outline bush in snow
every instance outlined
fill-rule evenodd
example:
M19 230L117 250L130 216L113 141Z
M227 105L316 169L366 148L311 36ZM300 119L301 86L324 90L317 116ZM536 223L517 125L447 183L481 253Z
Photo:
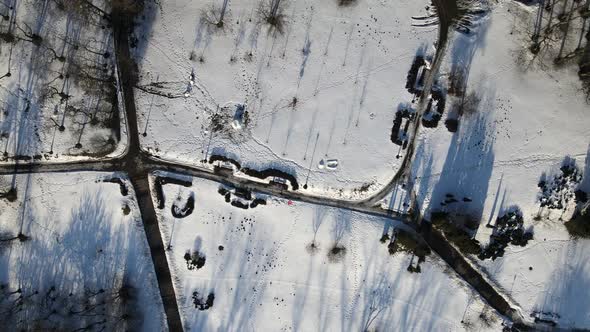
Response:
M194 209L195 200L194 196L194 192L193 194L192 191L183 207L179 206L181 202L181 198L179 196L178 199L174 201L171 208L171 212L174 217L178 219L183 218L184 218L192 213Z
M328 254L328 258L330 262L334 263L339 262L342 260L346 253L346 248L343 246L336 244L329 250Z
M213 306L214 302L215 296L213 292L209 293L206 299L202 298L204 297L196 291L194 291L193 294L193 302L196 308L201 311L207 310Z
M9 202L13 202L16 201L17 197L17 193L16 188L13 187L8 190L9 191L4 192L0 192L0 199L4 198L8 200Z
M431 212L431 222L434 227L442 232L447 240L452 243L464 254L478 255L480 253L481 249L479 242L472 237L466 230L454 224L451 220L452 217L447 212Z
M189 270L199 269L201 268L205 265L206 259L205 255L202 254L198 251L191 252L190 250L185 253L184 258L186 262L188 271Z
M574 200L575 192L577 186L580 182L582 178L582 174L576 165L574 159L566 158L563 163L559 173L548 180L546 174L543 174L539 182L538 186L540 190L539 199L541 209L542 208L565 210L567 207L569 202Z
M505 249L509 244L516 245L524 247L533 237L532 231L525 231L522 212L517 208L513 208L511 211L498 218L494 226L494 230L490 238L490 243L481 252L478 256L482 260L489 258L493 260L504 255Z
M338 5L341 6L350 6L355 4L359 1L355 0L338 0Z

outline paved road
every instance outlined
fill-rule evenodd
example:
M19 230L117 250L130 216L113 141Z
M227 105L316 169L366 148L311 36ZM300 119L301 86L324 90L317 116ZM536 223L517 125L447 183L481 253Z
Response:
M127 15L114 12L113 17L113 28L119 80L122 91L129 137L128 142L127 153L115 162L128 173L135 190L144 228L152 259L169 330L174 332L183 330L182 322L170 269L166 255L164 243L158 226L157 215L153 203L149 183L149 174L144 164L139 143L139 132L137 122L137 114L135 104L133 75L134 69L131 59L128 37L130 35L132 18Z
M399 183L406 181L410 174L411 161L413 160L416 139L420 128L422 116L426 110L429 102L433 84L446 53L449 32L458 14L456 0L432 0L437 9L439 30L436 52L432 63L430 69L426 71L423 89L418 102L417 109L417 113L411 128L413 128L405 155L398 171L389 182L376 193L369 197L359 202L360 205L373 206L390 194Z

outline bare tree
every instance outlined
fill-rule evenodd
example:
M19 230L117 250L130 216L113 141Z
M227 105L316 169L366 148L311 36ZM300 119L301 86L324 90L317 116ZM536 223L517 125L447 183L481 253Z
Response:
M228 5L229 0L223 0L223 3L221 8L220 17L217 23L218 28L219 27L223 26L223 22Z
M553 18L554 10L556 2L556 0L552 0L552 2L550 6L550 14L547 26L545 32L545 33L549 33L550 32L549 29L551 26Z
M538 39L540 32L542 23L543 13L545 9L545 0L543 0L540 4L539 2L539 7L536 20L535 23L533 35L532 39L535 44L538 40Z
M282 33L285 22L285 16L283 13L283 8L287 0L267 0L266 2L262 2L259 11L262 17L266 23L275 28Z
M571 9L567 15L564 31L563 37L561 43L561 44L558 55L556 59L556 61L560 61L562 58L563 50L566 42L571 20L571 17L574 10L574 7L576 3L575 1L572 1ZM566 0L563 11L562 15L564 15L566 10L565 7L567 4L567 0Z

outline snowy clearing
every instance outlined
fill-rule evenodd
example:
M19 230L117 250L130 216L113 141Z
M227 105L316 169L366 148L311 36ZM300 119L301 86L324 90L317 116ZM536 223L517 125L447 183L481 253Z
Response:
M533 238L524 247L509 245L502 257L492 261L473 259L502 291L519 305L526 319L533 321L535 317L552 321L565 328L588 328L590 317L584 308L588 305L585 296L576 292L586 288L590 268L583 259L589 240L575 240L567 233L564 222L570 219L575 207L574 191L579 189L589 191L590 163L589 108L578 74L578 63L566 63L556 68L551 57L556 55L559 44L534 59L528 48L537 7L524 5L511 1L501 1L477 20L470 34L455 33L450 45L445 68L441 73L452 88L455 67L467 67L466 89L461 95L449 97L449 111L444 119L459 119L457 132L450 132L443 124L434 129L426 128L420 134L413 166L412 185L421 209L428 219L431 212L448 212L457 220L462 217L469 223L474 223L475 237L485 248L497 233L498 219L511 211L520 211L524 220L523 231L532 233ZM579 31L570 27L573 32L566 44L570 50L576 46ZM457 104L463 103L460 115Z
M528 21L514 23L514 18L526 15L532 20L536 11L511 1L502 1L480 22L477 29L470 37L456 32L447 57L447 70L441 73L442 76L449 74L454 61L471 63L466 95L475 94L477 103L472 114L465 113L461 118L458 132L450 133L444 125L422 130L413 163L414 189L426 215L432 210L461 211L484 223L497 217L499 212L512 205L519 206L528 221L539 213L539 184L544 174L548 177L557 173L568 157L574 159L581 172L587 171L590 163L586 160L590 146L588 106L581 90L581 83L577 75L577 63L557 69L532 62L527 70L517 57L526 56ZM460 200L467 197L470 201L445 206L441 204L449 192ZM542 216L556 220L561 214L556 212ZM447 117L456 117L451 108Z
M256 330L262 327L271 330L437 330L498 330L502 320L488 307L484 307L478 296L433 254L426 256L426 262L421 264L421 274L406 271L412 257L401 250L390 256L386 244L379 241L384 232L398 225L389 220L346 211L279 199L254 193L249 194L229 192L231 200L252 201L264 199L265 203L244 210L225 201L221 184L194 178L190 187L169 184L162 186L166 205L159 211L160 225L164 237L171 248L167 253L186 330ZM182 217L174 219L172 211L194 199L194 210ZM483 313L486 323L478 316Z
M316 194L358 199L370 195L393 177L401 162L400 147L391 141L394 116L400 104L412 101L413 95L406 90L406 78L416 53L432 52L431 44L436 38L436 25L415 26L421 19L430 15L427 0L390 3L373 0L350 6L339 6L337 1L282 0L278 9L285 24L280 30L269 25L263 16L267 1L230 1L221 28L212 23L222 1L162 1L162 8L147 18L142 29L137 29L138 45L135 51L140 75L136 97L143 148L160 157L186 163L212 167L201 161L213 155L232 158L246 167L260 170L272 167L294 174L301 184L308 183L302 190ZM244 121L235 122L236 104L245 106ZM324 168L316 167L322 158L338 160Z

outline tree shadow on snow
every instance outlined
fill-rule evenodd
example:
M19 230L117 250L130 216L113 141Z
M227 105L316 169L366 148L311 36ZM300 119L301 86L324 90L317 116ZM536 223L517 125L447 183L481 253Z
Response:
M495 130L491 113L482 110L476 115L465 119L459 131L453 135L449 146L444 164L438 181L434 186L430 202L429 211L443 211L465 216L469 221L479 223L482 219L483 208L487 195L489 182L493 171L494 155L493 151Z
M14 327L28 328L51 321L60 329L74 329L89 325L100 318L93 312L87 315L67 314L63 319L51 310L78 310L80 301L91 300L94 295L89 295L102 289L118 294L125 284L135 289L142 288L146 289L155 285L148 282L155 280L141 226L138 220L118 223L112 221L121 218L112 214L107 206L104 193L100 190L90 191L84 188L69 215L48 215L58 218L70 218L67 222L60 221L53 223L40 215L34 208L37 204L27 207L25 231L31 239L23 243L11 253L6 263L14 270L9 280L1 280L7 283L11 289L19 288L23 297L28 298L17 316L23 318L10 320ZM127 309L128 318L120 320L113 319L121 316L121 307L112 303L106 305L104 310L107 320L105 327L126 329L140 327L143 319L142 311L137 307ZM54 315L55 320L47 320L46 316ZM158 304L157 297L148 299ZM62 199L70 199L73 197L65 195ZM54 309L56 305L61 309Z
M582 176L582 180L577 188L590 194L590 144L589 144L586 155L585 160L585 166L583 170Z
M545 290L540 293L535 306L535 311L546 313L539 318L549 319L557 322L558 326L566 328L582 328L587 327L590 323L590 318L587 314L586 308L590 307L590 297L586 296L586 291L590 286L590 264L586 255L588 241L575 240L568 242L556 264L556 268L553 272L550 278L546 283Z

